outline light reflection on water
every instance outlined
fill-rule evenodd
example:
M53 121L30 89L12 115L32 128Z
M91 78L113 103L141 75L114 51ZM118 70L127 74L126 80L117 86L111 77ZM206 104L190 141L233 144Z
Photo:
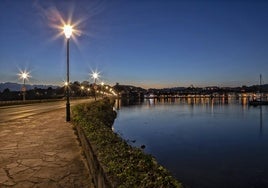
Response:
M171 171L173 175L183 182L187 188L220 188L239 187L243 188L252 187L259 187L264 188L268 186L268 106L256 107L241 105L241 102L235 100L229 101L202 99L198 99L199 101L192 99L176 99L163 101L159 101L153 99L138 103L140 105L122 106L118 112L118 116L114 124L114 130L127 140L131 140L133 145L138 147L145 145L145 152L149 153L156 157L159 162Z

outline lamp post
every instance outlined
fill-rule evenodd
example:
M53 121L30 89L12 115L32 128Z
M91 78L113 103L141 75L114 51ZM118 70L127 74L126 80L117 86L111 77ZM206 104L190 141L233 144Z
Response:
M97 80L99 76L98 72L94 72L92 73L92 77L94 80L94 96L96 102L96 88L97 90L96 80Z
M70 121L70 101L69 97L70 99L69 83L69 44L70 38L72 34L72 26L68 25L65 25L63 29L64 31L65 36L67 40L67 80L66 97L66 120L67 122Z
M102 99L104 96L104 92L103 88L104 86L104 82L101 82L101 86L102 94Z
M27 100L26 99L26 91L25 80L27 79L28 75L25 73L22 74L23 82L23 89L22 87L23 95L23 101Z
M84 95L84 91L85 87L83 86L80 87L81 91L81 97L85 96Z
M26 99L26 88L25 84L26 80L28 80L29 77L31 77L29 73L30 72L24 71L20 71L20 73L18 74L23 81L23 85L22 89L23 95L23 101L27 100Z
M25 81L26 77L23 77L23 85L22 89L23 95L23 101L27 100L26 99L25 95L26 97L26 92Z

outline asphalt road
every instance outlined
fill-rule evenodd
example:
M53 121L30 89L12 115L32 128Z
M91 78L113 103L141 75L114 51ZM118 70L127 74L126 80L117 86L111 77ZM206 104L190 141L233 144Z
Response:
M20 105L16 105L6 106L0 107L0 122L4 122L17 119L26 117L42 113L49 112L54 110L61 109L66 107L66 101L56 101L54 102L47 102L30 104ZM70 103L71 107L77 104L88 102L89 102L95 99L80 99L76 100L71 100Z

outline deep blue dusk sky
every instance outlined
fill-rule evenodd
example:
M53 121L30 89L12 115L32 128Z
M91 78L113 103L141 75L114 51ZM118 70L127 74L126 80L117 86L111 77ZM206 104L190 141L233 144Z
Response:
M112 85L118 82L122 84L130 84L147 88L152 87L191 86L206 86L210 85L223 86L237 86L257 84L259 76L262 73L264 83L268 83L268 1L217 1L207 0L203 1L147 0L51 0L36 1L26 0L0 0L0 82L21 82L17 75L20 69L26 69L30 71L32 76L28 82L32 84L61 84L66 78L66 43L64 35L59 36L60 30L53 26L61 24L60 17L67 21L69 17L74 22L79 22L76 28L81 34L70 40L70 81L81 81L88 80L93 82L89 75L92 70L98 70L101 74L101 80Z

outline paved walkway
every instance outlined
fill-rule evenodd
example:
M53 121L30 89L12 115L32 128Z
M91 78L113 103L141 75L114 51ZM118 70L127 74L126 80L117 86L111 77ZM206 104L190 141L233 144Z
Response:
M70 123L65 122L65 110L57 110L52 112L32 116L7 122L0 123L0 187L36 188L73 187L83 188L86 187L94 187L92 183L92 179L89 174L84 157L82 157L81 147L80 147L75 134Z

